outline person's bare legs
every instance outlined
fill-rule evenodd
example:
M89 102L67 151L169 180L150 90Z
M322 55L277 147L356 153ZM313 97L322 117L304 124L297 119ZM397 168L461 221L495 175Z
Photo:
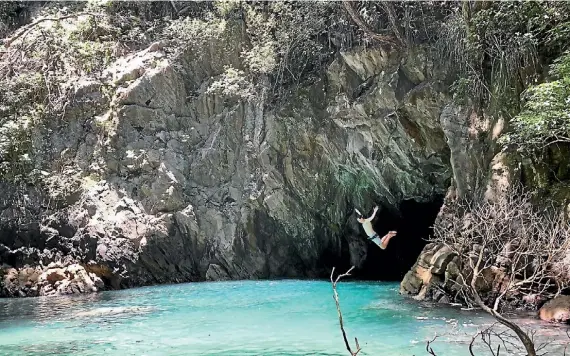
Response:
M386 249L391 238L395 236L398 233L395 231L388 232L381 240L380 248L385 249Z

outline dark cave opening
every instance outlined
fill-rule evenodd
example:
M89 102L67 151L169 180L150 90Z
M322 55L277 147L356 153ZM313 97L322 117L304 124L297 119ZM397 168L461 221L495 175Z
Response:
M381 238L391 230L396 230L398 235L391 239L387 249L382 250L371 241L367 241L368 247L365 260L354 273L354 278L362 280L400 281L413 265L427 243L427 239L431 234L433 230L432 226L443 203L443 196L429 202L419 203L412 200L406 200L401 203L397 212L386 209L379 209L373 222L374 229ZM362 228L360 232L363 239L367 238Z

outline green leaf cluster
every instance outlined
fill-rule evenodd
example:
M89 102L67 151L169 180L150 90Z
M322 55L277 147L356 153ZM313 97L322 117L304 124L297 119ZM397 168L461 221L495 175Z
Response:
M463 2L460 9L442 24L438 47L443 56L442 61L448 65L458 77L451 89L457 99L470 102L494 112L506 112L512 115L520 110L520 94L530 85L537 83L541 62L550 62L559 56L567 46L570 33L570 4L565 2L530 1L512 2L478 2Z
M525 104L523 110L511 122L511 129L509 133L501 137L499 142L506 147L514 146L520 151L536 151L554 143L565 142L570 143L570 50L554 61L550 73L553 79L547 82L532 86L524 93Z

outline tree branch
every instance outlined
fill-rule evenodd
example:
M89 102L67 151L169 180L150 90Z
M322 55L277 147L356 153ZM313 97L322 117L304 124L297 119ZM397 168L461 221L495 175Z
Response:
M399 45L398 41L393 36L383 35L377 33L372 30L364 21L356 11L352 5L352 2L346 0L342 2L344 7L352 19L357 25L357 26L373 39L381 43L388 44L392 46L398 47Z
M47 17L39 19L21 28L11 37L5 40L3 44L7 48L16 40L21 37L25 37L32 29L38 25L43 22L50 21L60 21L65 19L87 15L94 16L101 16L101 14L94 13L88 12L81 12L57 17Z
M498 321L515 332L523 344L528 354L527 356L536 356L534 344L528 335L516 324L504 317L494 309L491 308L484 303L477 290L476 283L480 273L479 268L483 257L485 245L482 245L479 255L477 265L474 266L473 273L470 285L472 290L471 291L476 304L486 312L490 314Z
M524 347L528 356L536 356L540 345L535 345L532 337L519 326L499 313L502 304L517 295L531 293L538 297L544 297L558 294L569 284L567 263L565 259L570 245L570 230L563 214L546 208L543 201L540 210L533 206L532 195L518 185L513 185L500 197L494 201L452 201L446 208L446 213L435 223L432 241L450 247L458 256L458 274L454 282L462 286L459 291L468 290L462 297L466 304L475 304L513 332L518 340L517 347ZM502 334L488 333L481 337L490 347L488 337L495 336L503 341ZM481 293L480 281L490 284L490 292ZM507 346L504 341L502 347L492 351L497 354L501 349L506 350ZM472 343L469 352L473 353Z
M333 290L333 297L336 303L337 312L338 312L340 328L344 339L345 345L351 356L356 356L361 350L357 337L356 339L355 337L356 351L353 352L349 343L346 333L344 329L343 320L341 311L340 306L338 294L336 288L338 282L342 277L350 276L350 272L356 267L352 266L346 273L337 276L336 280L333 280L333 277L335 268L333 267L330 278Z
M380 5L383 9L387 15L393 32L401 46L405 46L406 42L406 40L402 34L399 28L398 23L393 5L390 1L382 1L384 2L380 2Z
M436 356L438 356L437 355L431 346L431 345L438 337L437 333L432 340L428 340L426 343L426 351L429 355Z

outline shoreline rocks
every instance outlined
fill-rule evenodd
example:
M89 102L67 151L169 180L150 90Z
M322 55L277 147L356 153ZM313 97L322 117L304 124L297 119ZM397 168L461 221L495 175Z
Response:
M414 299L423 300L428 296L429 292L436 302L445 297L445 302L449 302L447 296L442 293L438 297L437 292L434 287L441 285L451 285L453 281L457 276L458 269L455 261L457 257L455 253L448 247L441 244L430 243L426 245L414 265L405 275L400 285L400 294L413 295Z
M563 296L558 296L544 304L540 309L538 314L539 314L540 319L550 322L568 323L570 320L570 296L565 295Z
M87 272L84 267L78 264L72 264L64 267L56 263L52 263L43 270L39 267L32 268L26 267L20 269L3 267L5 268L0 269L0 294L10 297L30 297L75 294L90 293L99 291L105 289L105 285L102 279L95 274Z

